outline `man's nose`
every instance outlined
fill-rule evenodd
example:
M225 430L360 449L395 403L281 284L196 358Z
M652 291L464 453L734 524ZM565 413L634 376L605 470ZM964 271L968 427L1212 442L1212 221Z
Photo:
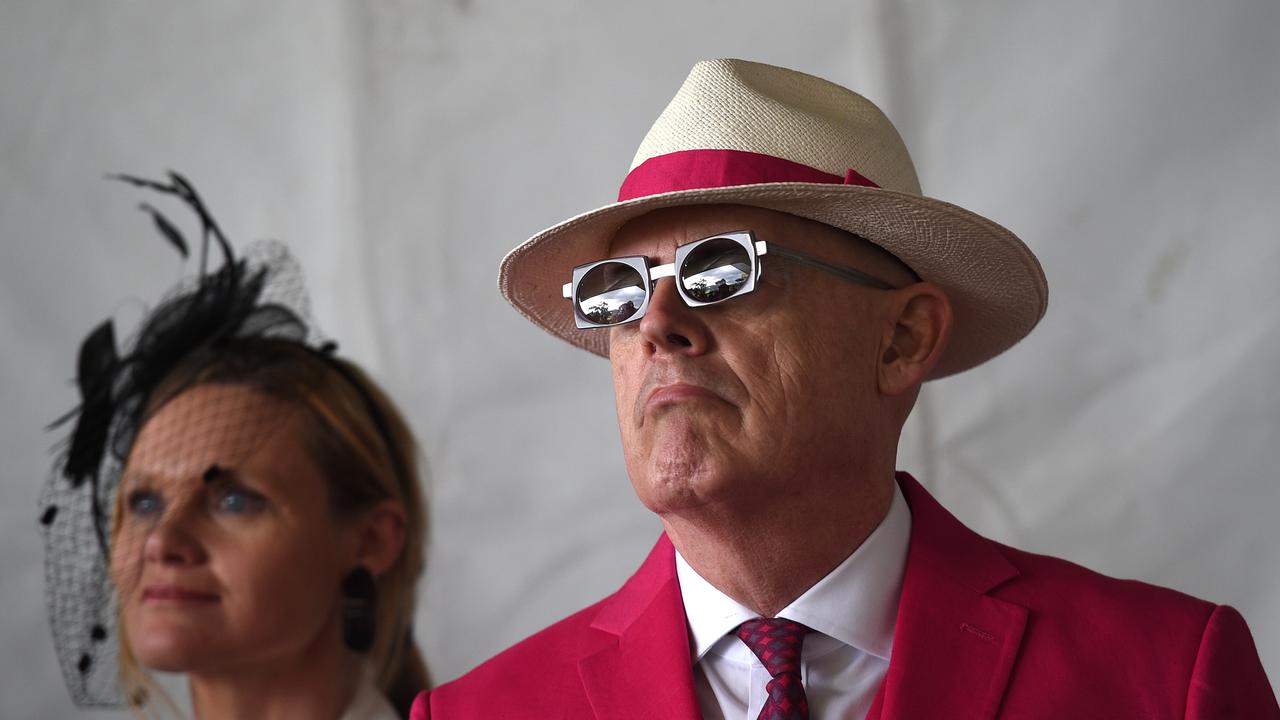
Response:
M676 286L677 278L663 278L656 281L650 295L648 307L644 316L640 321L640 332L651 352L690 355L701 355L709 349L712 338L710 331L705 322L705 313L687 306L679 294Z

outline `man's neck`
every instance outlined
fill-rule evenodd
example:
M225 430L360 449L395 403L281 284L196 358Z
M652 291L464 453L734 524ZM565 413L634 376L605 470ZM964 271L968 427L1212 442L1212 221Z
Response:
M776 502L767 512L741 513L718 509L691 515L666 515L662 519L667 534L683 558L702 577L726 595L764 617L773 617L848 558L881 523L889 511L894 489L892 479L883 482L855 484L845 496L807 505Z

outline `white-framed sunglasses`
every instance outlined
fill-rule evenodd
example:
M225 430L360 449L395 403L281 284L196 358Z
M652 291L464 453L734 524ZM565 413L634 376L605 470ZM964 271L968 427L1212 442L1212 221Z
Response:
M742 230L718 234L677 246L673 263L651 267L646 256L625 256L600 260L574 267L571 282L563 285L563 296L572 300L576 326L581 329L609 327L639 320L646 312L654 285L659 278L675 278L678 295L688 307L712 305L753 292L763 272L761 258L768 254L805 264L859 285L884 290L895 289L891 284L855 269L833 264L808 254L756 239L750 230Z

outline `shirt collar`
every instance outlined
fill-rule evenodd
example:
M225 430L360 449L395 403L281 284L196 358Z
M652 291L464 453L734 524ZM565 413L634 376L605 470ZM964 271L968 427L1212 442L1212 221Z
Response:
M890 509L882 522L849 557L794 601L779 612L778 616L800 622L816 631L887 661L891 652L894 627L910 538L911 516L904 497L895 483ZM756 618L757 614L726 595L698 574L677 551L676 568L694 651L694 662L698 661L723 637L743 622Z
M340 720L399 720L399 716L386 697L377 687L372 667L366 663L362 670L356 693Z

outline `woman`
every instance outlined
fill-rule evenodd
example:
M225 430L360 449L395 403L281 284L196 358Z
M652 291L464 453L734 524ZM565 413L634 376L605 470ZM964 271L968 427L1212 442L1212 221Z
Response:
M42 514L48 552L50 614L69 687L79 703L100 705L120 698L140 715L174 713L174 705L150 678L149 670L187 673L193 711L198 718L292 717L362 719L404 717L414 694L429 682L410 629L423 555L425 518L412 435L394 405L360 370L309 339L303 313L275 294L294 293L293 306L304 303L296 263L276 244L257 262L236 259L190 185L174 174L169 184L126 179L180 197L197 212L206 238L223 248L224 265L169 299L148 317L128 353L117 357L110 323L100 326L82 345L79 378L83 400L61 472L46 486ZM152 209L164 235L183 251L187 242L175 227Z

